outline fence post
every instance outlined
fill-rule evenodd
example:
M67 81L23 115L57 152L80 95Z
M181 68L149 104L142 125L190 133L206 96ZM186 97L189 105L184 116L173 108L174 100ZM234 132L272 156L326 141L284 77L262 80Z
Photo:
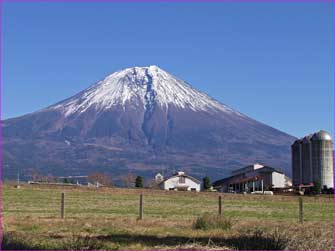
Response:
M140 194L140 198L139 211L139 219L142 220L143 218L143 194Z
M218 211L219 215L222 215L222 199L221 195L219 195L218 200Z
M64 212L65 210L65 196L64 192L62 192L61 197L61 218L63 219L65 216Z
M303 200L300 196L299 199L299 219L300 223L303 223L304 219Z

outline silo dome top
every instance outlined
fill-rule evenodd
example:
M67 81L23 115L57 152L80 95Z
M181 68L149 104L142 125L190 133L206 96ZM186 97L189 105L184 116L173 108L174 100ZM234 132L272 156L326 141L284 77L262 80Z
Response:
M302 140L301 139L297 139L297 141L296 139L292 145L293 146L301 144Z
M312 138L314 140L322 140L331 141L332 139L329 133L323 130L320 130L320 131L314 134Z
M302 140L302 142L303 144L310 143L310 139L311 140L313 135L309 134L311 135L305 136Z

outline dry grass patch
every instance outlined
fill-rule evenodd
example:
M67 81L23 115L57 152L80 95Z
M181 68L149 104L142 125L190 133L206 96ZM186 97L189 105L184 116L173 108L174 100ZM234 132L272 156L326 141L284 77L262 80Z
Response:
M203 215L198 217L197 218L194 223L193 226L194 229L208 230L211 229L218 229L226 231L231 229L233 225L233 221L232 218L223 216L221 215L215 215L207 213Z

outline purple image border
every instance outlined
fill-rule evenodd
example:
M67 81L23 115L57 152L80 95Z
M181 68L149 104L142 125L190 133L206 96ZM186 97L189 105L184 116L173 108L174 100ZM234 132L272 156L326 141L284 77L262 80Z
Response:
M2 100L2 89L3 69L2 58L3 52L2 48L3 44L2 33L2 23L3 3L16 2L26 3L33 2L47 3L68 2L78 2L76 3L85 2L87 3L92 2L115 2L123 3L121 2L138 3L144 2L157 3L204 3L208 2L213 3L235 2L254 3L252 2L273 3L273 2L280 3L280 2L287 3L291 2L298 3L307 3L320 2L327 3L332 2L334 3L333 10L334 37L333 43L335 43L335 0L0 0L0 251L1 249L3 234L2 204L2 188L3 184L2 165ZM333 244L335 248L335 197L334 195L333 205L334 203L333 234ZM335 130L335 114L333 114L333 120L334 132ZM335 49L334 51L333 57L335 62ZM333 99L333 106L335 111L335 104ZM333 98L335 97L335 87L334 89ZM335 181L335 170L333 174ZM335 65L334 67L333 75L335 71ZM335 137L333 134L333 140Z

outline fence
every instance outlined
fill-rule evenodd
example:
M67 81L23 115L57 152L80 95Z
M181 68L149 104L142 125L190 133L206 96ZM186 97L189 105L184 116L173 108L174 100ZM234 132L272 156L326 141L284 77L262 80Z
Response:
M298 200L297 207L299 210L298 217L298 221L301 223L305 222L304 221L304 205L303 198L299 197ZM144 218L144 195L141 193L139 196L139 210L138 219L141 220ZM63 220L65 217L65 193L63 192L61 193L60 210L60 216ZM219 215L223 215L222 198L221 194L220 196L219 194L217 198L218 200L218 211L217 211Z

